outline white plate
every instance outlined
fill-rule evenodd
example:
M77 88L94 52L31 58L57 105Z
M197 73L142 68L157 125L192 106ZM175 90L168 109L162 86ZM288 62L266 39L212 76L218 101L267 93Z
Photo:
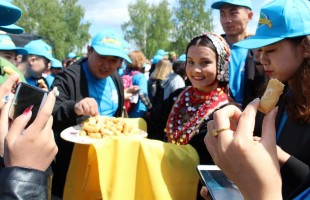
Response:
M80 130L82 130L82 125L76 125L67 128L61 132L61 138L67 141L75 143L84 144L91 144L98 141L99 140L101 140L102 139L92 138L88 136L80 136ZM146 132L141 130L141 133L136 135L125 136L125 135L120 137L143 137L143 138L147 137L147 133ZM106 137L110 137L108 136L103 136Z

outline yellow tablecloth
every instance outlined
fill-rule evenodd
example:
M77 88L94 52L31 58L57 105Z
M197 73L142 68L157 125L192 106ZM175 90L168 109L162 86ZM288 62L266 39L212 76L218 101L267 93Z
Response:
M174 199L195 199L196 195L199 178L195 168L199 162L199 158L194 148L189 145L179 146L155 140L151 140L137 137L119 136L111 136L103 139L92 145L84 145L76 144L74 148L65 186L64 195L64 199L91 199L120 200L124 199L129 200L144 199L148 200L157 199L163 200Z

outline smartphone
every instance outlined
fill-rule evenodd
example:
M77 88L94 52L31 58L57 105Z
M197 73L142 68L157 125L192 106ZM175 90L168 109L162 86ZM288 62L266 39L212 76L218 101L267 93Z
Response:
M46 91L28 84L26 83L22 83L22 82L17 85L15 94L13 100L13 101L10 107L9 113L9 117L14 120L14 119L22 114L29 106L33 105L31 118L28 123L26 127L27 127L33 122L37 115L37 114L43 105L46 99L48 94Z
M236 185L226 177L226 175L215 165L198 165L197 168L202 184L208 188L209 194L212 200L225 200L227 199L232 200L243 200L244 198Z

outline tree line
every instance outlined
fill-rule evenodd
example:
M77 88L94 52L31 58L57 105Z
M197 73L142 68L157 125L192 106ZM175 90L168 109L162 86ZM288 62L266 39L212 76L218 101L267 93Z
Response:
M59 59L64 59L69 51L82 52L83 47L89 42L90 36L89 32L90 22L83 22L83 18L85 12L83 7L77 4L78 0L13 0L12 3L22 9L23 13L22 18L16 23L20 26L23 27L26 33L34 33L40 35L48 43L53 47L53 56Z
M128 8L130 20L121 25L126 40L135 44L135 46L144 52L146 56L150 58L155 54L158 49L164 49L170 51L175 51L179 55L186 52L185 51L186 46L190 39L195 36L204 32L213 30L210 6L207 5L207 0L179 0L169 8L169 3L167 0L163 0L157 4L150 4L145 0L137 0L136 2L129 4Z
M122 30L126 40L145 53L147 57L151 58L158 49L163 49L177 52L179 55L183 53L188 42L193 36L213 29L211 21L211 12L206 4L208 0L177 0L175 5L170 6L168 0L163 0L156 4L150 4L145 0L136 0L135 2L128 5L128 8L130 20L121 25ZM85 11L83 7L78 4L78 0L14 0L11 2L21 8L23 12L23 17L19 20L17 24L25 29L25 33L34 33L43 37L53 48L54 57L61 59L65 58L68 52L73 51L78 52L82 52L83 47L88 44L90 38L89 29L91 22L83 20Z

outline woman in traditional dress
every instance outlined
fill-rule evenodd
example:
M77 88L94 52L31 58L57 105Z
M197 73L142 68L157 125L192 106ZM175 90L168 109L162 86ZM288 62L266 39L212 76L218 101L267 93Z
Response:
M174 144L181 145L191 144L197 151L200 156L200 163L212 163L211 157L206 157L207 151L203 141L206 131L199 131L200 126L205 120L209 120L211 114L217 109L229 103L228 90L228 65L230 53L229 47L222 37L213 33L208 32L193 38L186 47L186 75L193 85L175 91L163 103L152 110L148 124L148 130L149 138L161 140L170 142Z

